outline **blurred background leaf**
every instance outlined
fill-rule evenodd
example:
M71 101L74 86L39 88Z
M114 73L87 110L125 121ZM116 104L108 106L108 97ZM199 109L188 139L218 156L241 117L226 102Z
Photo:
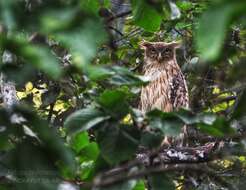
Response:
M246 9L246 5L245 1L236 0L234 1L225 0L223 1L219 1L212 7L205 12L202 16L200 20L198 28L196 37L197 47L201 54L201 58L208 61L213 61L218 58L222 50L224 43L224 41L228 33L228 28L230 24L234 21L235 23L236 18L245 16Z
M148 4L147 1L143 0L131 0L133 11L133 15L135 23L139 26L142 27L146 30L152 32L156 31L160 28L161 20L162 22L162 17L154 8L154 7Z
M197 1L127 0L106 0L102 1L90 0L1 0L0 5L0 28L1 78L0 82L1 94L4 86L11 84L17 95L19 106L8 109L3 108L5 99L0 95L0 174L0 188L9 189L60 189L64 179L74 189L77 183L82 187L84 183L91 182L101 173L132 161L139 152L156 150L160 145L165 135L178 136L184 124L200 137L188 143L190 148L204 146L203 137L217 139L213 137L225 138L223 143L226 147L222 155L227 158L208 164L216 170L217 175L229 183L239 187L244 176L242 174L245 169L245 141L240 139L227 139L231 136L244 134L245 128L245 47L245 2L238 0ZM145 115L138 109L141 87L149 82L142 74L143 53L138 44L144 39L150 41L182 41L182 46L177 51L177 60L187 80L190 94L190 109L169 113L153 110ZM225 188L216 178L189 170L184 172L162 173L148 176L153 189L218 189ZM126 189L143 190L147 188L146 178L142 177L105 187L104 189ZM52 175L31 176L26 174L20 175L14 171L35 170L52 170ZM26 180L39 178L55 181L51 183L41 181L34 183L15 183L14 179L18 176ZM128 172L135 172L140 168L134 168ZM7 175L10 168L12 173ZM217 64L207 64L212 62Z

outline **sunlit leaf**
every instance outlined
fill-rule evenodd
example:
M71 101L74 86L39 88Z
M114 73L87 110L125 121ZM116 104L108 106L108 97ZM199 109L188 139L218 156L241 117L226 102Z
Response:
M181 13L178 7L174 2L170 1L169 2L169 3L171 11L171 18L172 20L177 19L179 19L181 17Z
M90 177L93 173L95 169L96 164L95 163L99 155L99 150L98 145L94 142L92 142L81 150L79 154L79 161L81 164L81 173L80 177L83 179L86 179Z
M140 180L141 181L138 181L136 185L132 190L145 190L145 185L144 181Z
M87 133L88 132L82 132L78 133L75 135L69 138L72 138L70 139L69 139L69 143L71 147L76 151L74 152L78 153L80 150L88 145L89 145L89 137Z
M86 146L82 148L79 154L80 155L79 160L82 164L83 161L89 161L91 160L96 161L97 157L98 158L100 150L99 149L97 143L93 142L91 143L90 143Z

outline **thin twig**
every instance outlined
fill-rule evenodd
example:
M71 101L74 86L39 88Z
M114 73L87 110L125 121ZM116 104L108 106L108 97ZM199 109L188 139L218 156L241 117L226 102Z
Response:
M108 26L109 29L113 30L121 36L124 36L124 34L117 29L111 26Z
M229 96L227 97L221 98L213 100L211 101L214 102L216 104L221 104L219 103L227 102L237 99L237 96Z
M55 102L51 104L50 103L50 107L48 116L47 121L50 122L51 121L54 109Z
M117 43L123 40L138 34L138 33L142 31L140 28L137 28L133 30L129 33L127 34L129 35L126 35L119 39L114 41L116 43Z
M110 22L118 18L124 17L132 13L132 12L130 9L129 11L123 12L116 15L114 15L107 19L107 22Z

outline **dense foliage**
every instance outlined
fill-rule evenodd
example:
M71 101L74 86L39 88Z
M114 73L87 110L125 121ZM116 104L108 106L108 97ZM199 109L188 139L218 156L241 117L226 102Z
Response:
M0 66L1 78L0 133L0 190L15 189L113 189L118 190L171 189L244 189L246 174L246 154L245 139L246 115L245 70L246 2L242 0L178 0L174 1L160 0L132 0L128 1L92 0L0 0L0 44L1 62ZM138 109L139 94L142 85L148 84L148 80L140 75L143 57L139 45L142 40L155 41L179 41L183 44L177 52L177 59L188 81L191 109L170 113L154 110L143 116ZM201 148L211 145L213 149L203 156L199 155L201 159L188 162L173 160L167 163L141 165L136 157L143 152L158 151L164 135L178 136L184 123L196 132L187 139L189 150L199 152ZM18 98L9 105L9 93L11 90ZM154 130L140 130L138 126L147 126Z

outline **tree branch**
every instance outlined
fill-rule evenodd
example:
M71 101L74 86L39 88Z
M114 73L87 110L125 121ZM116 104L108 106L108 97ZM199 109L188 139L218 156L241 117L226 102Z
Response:
M142 169L137 171L131 171L127 174L123 175L116 175L105 178L105 176L101 175L97 176L93 181L92 183L76 183L82 187L90 188L95 187L105 187L119 183L125 181L133 179L137 179L150 175L154 173L167 172L184 171L184 170L200 172L204 173L215 179L218 182L223 185L227 187L230 187L230 189L236 189L233 187L219 176L216 174L217 173L209 168L208 168L206 164L202 163L203 164L180 164L168 165L155 166L147 168Z
M107 21L108 22L110 22L118 18L124 17L132 13L132 12L130 9L129 11L123 12L116 15L114 15L108 18Z
M246 136L246 132L244 133L238 134L221 138L215 138L216 142L208 143L203 146L191 147L179 147L165 148L161 147L159 150L151 151L145 153L141 153L137 154L137 158L135 160L128 162L128 163L105 172L95 177L92 183L87 183L79 181L73 182L83 187L103 187L112 185L127 180L140 178L154 173L172 171L176 171L191 170L205 173L211 177L215 178L216 181L225 186L231 189L235 189L234 187L225 181L213 171L207 167L207 163L216 160L224 158L226 154L224 154L226 148L222 142L223 146L221 146L220 140L228 139L237 140L244 139Z

